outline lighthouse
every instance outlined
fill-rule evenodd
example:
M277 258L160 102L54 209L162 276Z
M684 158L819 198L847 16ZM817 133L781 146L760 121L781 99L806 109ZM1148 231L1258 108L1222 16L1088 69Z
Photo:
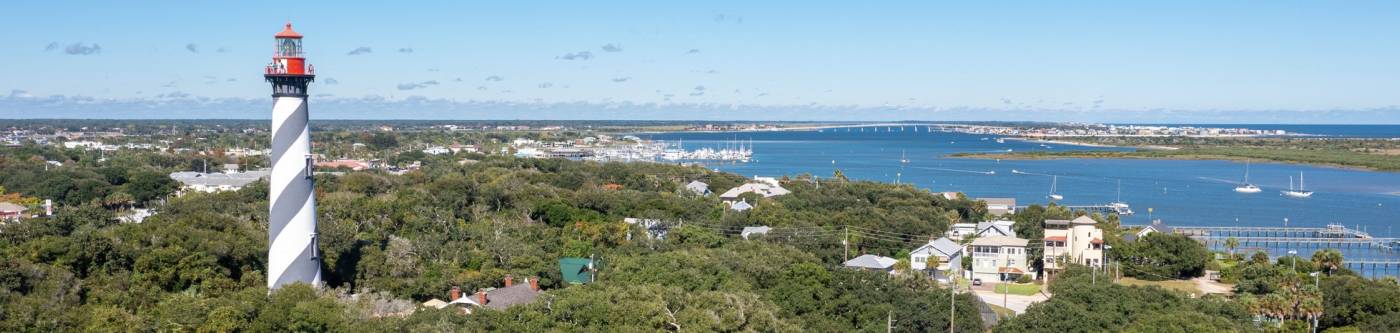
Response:
M302 35L292 30L291 24L287 23L284 30L275 35L275 52L271 63L265 67L265 78L273 88L271 155L272 171L270 175L269 216L269 245L267 267L268 289L275 289L285 285L300 282L319 287L321 283L320 262L317 238L315 201L313 187L313 157L311 150L307 100L307 87L314 79L314 67L306 64L302 46Z

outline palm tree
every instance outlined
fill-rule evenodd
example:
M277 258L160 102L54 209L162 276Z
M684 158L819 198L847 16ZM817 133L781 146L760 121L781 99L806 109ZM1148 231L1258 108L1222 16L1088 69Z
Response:
M1235 251L1239 246L1239 240L1233 236L1225 239L1225 247L1228 249L1230 257L1233 260L1235 257Z
M1329 249L1331 248L1317 251L1312 255L1312 262L1330 276L1332 272L1341 267L1344 258L1341 252L1335 249Z

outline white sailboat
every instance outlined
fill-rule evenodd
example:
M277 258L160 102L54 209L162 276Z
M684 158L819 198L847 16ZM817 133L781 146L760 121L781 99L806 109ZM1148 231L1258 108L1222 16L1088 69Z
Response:
M1112 208L1121 216L1131 215L1134 213L1130 208L1129 204L1121 200L1121 178L1117 182L1117 196L1116 200L1108 205Z
M910 160L906 158L905 152L903 149L901 152L901 157L900 161L902 164L906 164L910 163Z
M1291 175L1290 178L1290 188L1286 191L1282 191L1283 194L1290 197L1299 198L1306 198L1310 197L1313 193L1312 191L1308 191L1303 188L1303 176L1300 171L1298 182L1298 188L1295 190L1293 187L1293 183Z
M1244 183L1233 190L1240 193L1258 193L1262 191L1259 187L1253 184L1249 183L1248 177L1249 175L1249 161L1246 161L1246 167L1244 179Z
M1056 193L1057 181L1057 176L1052 176L1052 187L1050 193L1048 197L1053 201L1063 200L1065 198L1061 195Z

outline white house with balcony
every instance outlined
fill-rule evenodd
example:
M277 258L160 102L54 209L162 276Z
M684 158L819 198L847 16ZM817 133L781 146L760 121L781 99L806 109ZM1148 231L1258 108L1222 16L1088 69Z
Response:
M1076 263L1093 267L1101 267L1104 262L1104 238L1103 231L1097 227L1097 222L1088 216L1081 216L1072 220L1046 220L1044 234L1043 266L1046 272L1052 275L1061 270L1069 263Z
M1029 240L1019 238L1003 236L977 237L970 245L972 262L972 278L984 281L1013 281L1023 275L1030 274L1026 248Z

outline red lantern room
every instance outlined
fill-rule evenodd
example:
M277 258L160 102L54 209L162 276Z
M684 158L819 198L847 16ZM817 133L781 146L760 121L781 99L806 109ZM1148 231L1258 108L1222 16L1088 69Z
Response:
M310 67L306 65L302 47L302 35L292 30L291 23L286 23L284 30L275 34L275 52L272 63L267 68L266 74L297 75L307 75L314 74L314 67Z

